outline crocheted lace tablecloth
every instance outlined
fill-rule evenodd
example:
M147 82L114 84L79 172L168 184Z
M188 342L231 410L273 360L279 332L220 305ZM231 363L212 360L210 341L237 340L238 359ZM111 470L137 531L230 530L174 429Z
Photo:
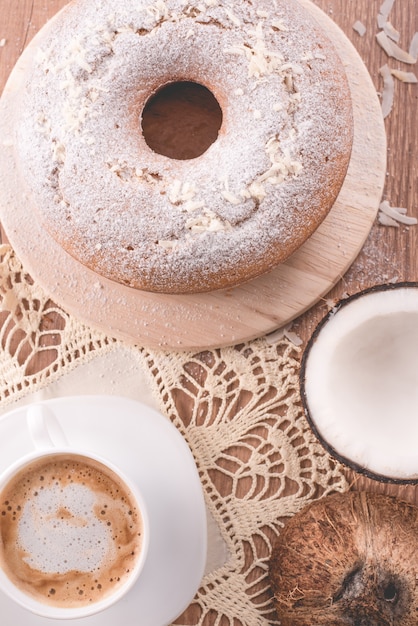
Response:
M267 565L272 545L286 519L312 500L334 491L345 491L348 487L343 468L332 460L312 435L302 411L298 385L300 349L279 333L237 346L194 353L153 351L126 345L84 325L55 305L25 271L9 246L3 244L0 248L0 409L2 413L37 399L67 395L107 392L132 397L158 408L179 430L187 442L195 459L205 495L209 522L208 560L201 586L187 612L187 618L180 616L175 624L193 623L200 626L265 626L278 623L272 605L267 574Z

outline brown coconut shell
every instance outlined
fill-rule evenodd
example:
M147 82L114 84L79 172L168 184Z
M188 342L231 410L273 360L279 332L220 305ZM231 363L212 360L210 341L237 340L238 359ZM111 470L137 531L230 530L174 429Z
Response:
M416 626L418 622L418 507L390 496L360 492L349 492L325 497L308 505L288 521L281 533L271 555L269 573L276 607L281 626Z

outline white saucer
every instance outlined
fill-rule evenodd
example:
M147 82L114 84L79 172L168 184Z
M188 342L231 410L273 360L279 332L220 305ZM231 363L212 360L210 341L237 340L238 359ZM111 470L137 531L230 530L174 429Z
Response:
M192 600L200 584L206 563L207 539L206 513L202 489L194 459L185 441L169 420L149 407L130 399L113 396L74 396L45 401L54 412L66 435L70 445L94 452L108 459L136 481L147 503L151 531L148 557L142 573L133 589L114 606L101 613L87 618L71 620L71 624L90 626L114 626L118 624L125 626L166 626L182 613ZM0 472L17 459L34 449L26 425L26 406L5 414L0 420ZM0 592L1 626L39 626L63 624L63 620L52 620L32 615Z

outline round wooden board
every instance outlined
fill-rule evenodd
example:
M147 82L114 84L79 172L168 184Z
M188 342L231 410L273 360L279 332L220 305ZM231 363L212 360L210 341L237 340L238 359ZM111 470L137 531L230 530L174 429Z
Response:
M344 63L352 94L354 114L354 144L347 176L338 198L329 215L309 240L284 263L268 274L235 288L205 294L185 295L164 295L135 290L105 279L82 265L69 255L44 231L36 220L36 212L31 209L30 199L23 193L9 130L13 128L13 113L26 70L42 36L42 31L34 38L20 58L12 72L0 102L0 171L0 216L9 239L25 268L57 304L87 324L103 331L108 335L149 348L198 349L236 344L270 332L289 322L312 306L335 285L358 255L375 219L383 190L386 168L386 136L379 100L367 70L352 44L332 20L308 0L298 0L314 16L334 43Z

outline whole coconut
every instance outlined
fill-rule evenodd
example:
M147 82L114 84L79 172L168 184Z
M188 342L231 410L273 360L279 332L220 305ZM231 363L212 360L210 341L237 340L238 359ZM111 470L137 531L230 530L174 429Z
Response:
M418 626L418 507L393 497L376 494L349 492L325 497L310 504L289 520L282 531L272 552L269 574L277 612L282 626Z

